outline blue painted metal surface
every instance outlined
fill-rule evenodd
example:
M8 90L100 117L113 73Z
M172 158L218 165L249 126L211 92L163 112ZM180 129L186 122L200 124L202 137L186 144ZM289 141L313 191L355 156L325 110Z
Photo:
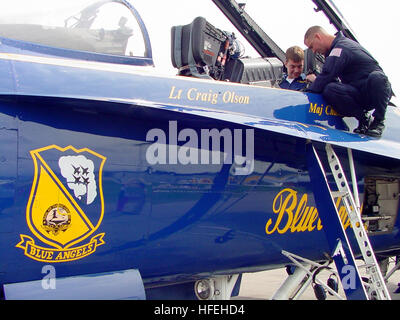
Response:
M145 300L145 292L142 280L138 270L132 270L118 271L109 273L63 278L54 278L48 277L47 269L45 269L46 276L41 280L13 284L4 286L5 296L7 300L101 300L113 299L134 300Z

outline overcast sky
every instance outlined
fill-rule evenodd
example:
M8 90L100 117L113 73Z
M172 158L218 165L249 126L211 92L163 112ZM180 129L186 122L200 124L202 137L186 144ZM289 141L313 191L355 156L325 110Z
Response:
M351 26L359 40L379 62L391 80L395 91L400 95L400 79L398 61L398 54L400 46L397 32L400 30L400 0L333 0ZM142 16L148 28L152 41L154 59L157 67L164 71L174 73L171 63L170 54L170 32L172 26L191 23L195 17L200 16L204 17L215 26L225 31L235 31L233 27L216 7L211 0L178 0L156 1L156 8L153 1L145 0L130 0ZM246 10L263 29L284 51L290 46L295 44L304 48L303 39L306 29L312 25L323 25L330 31L334 30L322 12L316 13L314 10L315 6L311 0L286 0L282 1L262 0L246 0ZM252 50L247 49L246 54L253 54Z

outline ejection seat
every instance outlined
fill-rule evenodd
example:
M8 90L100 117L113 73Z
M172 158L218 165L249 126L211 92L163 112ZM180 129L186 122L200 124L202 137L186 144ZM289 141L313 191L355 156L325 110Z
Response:
M180 26L174 26L171 30L171 58L173 66L178 69L178 75L234 82L248 84L254 84L268 86L274 86L281 79L283 64L278 58L256 58L242 57L243 49L233 33L222 31L209 23L202 17L197 17L191 24Z

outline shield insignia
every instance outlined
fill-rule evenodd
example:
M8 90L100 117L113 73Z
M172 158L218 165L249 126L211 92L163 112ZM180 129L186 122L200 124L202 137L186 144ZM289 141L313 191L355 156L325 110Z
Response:
M20 235L21 241L16 246L25 250L25 255L36 260L50 262L70 261L82 258L94 252L98 246L103 244L104 232L92 237L88 243L75 247L79 243L91 236L98 228L102 221L104 213L104 202L102 184L102 171L107 158L87 148L78 150L71 146L63 148L54 145L31 151L34 167L34 177L26 211L26 219L28 227L36 238L50 247L38 246L33 238L26 235Z

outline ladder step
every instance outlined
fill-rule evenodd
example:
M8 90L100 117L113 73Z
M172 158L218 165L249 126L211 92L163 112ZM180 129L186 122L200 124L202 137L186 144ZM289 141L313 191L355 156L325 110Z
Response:
M331 191L331 192L333 198L344 197L348 195L348 192L342 191Z
M363 216L360 218L364 221L368 221L385 220L389 220L393 217L389 216L373 216L369 217L367 216Z
M368 299L367 293L363 284L361 276L355 261L354 255L333 199L335 197L341 196L344 205L347 211L350 222L361 253L367 266L366 272L369 277L370 286L378 299L385 299L390 300L389 294L369 240L358 208L356 205L340 162L331 145L326 144L326 151L330 168L334 178L338 191L334 192L330 189L325 172L317 153L310 142L307 146L307 155L310 177L317 208L320 215L331 251L343 285L344 290L348 299ZM355 279L352 287L345 287L346 276L348 271L353 269Z

